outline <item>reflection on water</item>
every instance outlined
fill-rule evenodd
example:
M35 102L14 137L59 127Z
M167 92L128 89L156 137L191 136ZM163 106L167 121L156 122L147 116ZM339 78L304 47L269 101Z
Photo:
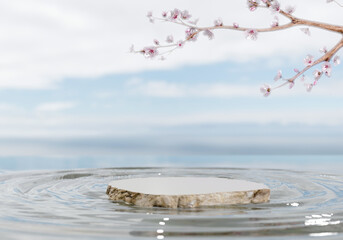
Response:
M206 168L193 169L185 168L118 168L116 169L96 169L61 171L44 171L4 172L0 173L0 227L1 239L173 239L225 239L229 237L239 237L243 239L286 239L290 236L294 239L323 238L343 239L343 177L332 175L321 175L312 173L281 170ZM105 194L108 182L117 179L150 176L190 176L235 178L264 183L270 187L272 191L270 203L255 205L242 205L188 209L141 208L121 203L111 202Z

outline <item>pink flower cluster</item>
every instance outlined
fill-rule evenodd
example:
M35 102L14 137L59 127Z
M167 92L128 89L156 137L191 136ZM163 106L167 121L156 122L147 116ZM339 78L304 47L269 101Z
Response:
M174 10L168 11L163 11L162 13L162 17L170 20L174 21L178 19L187 20L191 18L191 17L190 13L186 10L182 11L176 8Z
M264 3L264 7L268 7L272 12L273 13L277 13L281 11L281 7L280 3L276 0L247 0L247 5L250 11L254 11L259 7L263 7L263 4L259 3L262 1ZM295 12L295 7L293 6L288 6L290 5L286 6L284 12L291 15L292 14Z
M165 59L164 55L171 52L177 48L183 47L186 41L195 41L197 38L199 33L196 27L197 20L191 20L191 14L186 10L181 11L181 10L176 8L169 11L163 11L161 14L162 17L155 17L150 10L146 15L150 22L154 23L156 20L163 21L176 22L185 26L189 26L189 24L194 25L194 27L188 27L185 32L186 36L184 40L180 40L176 41L175 40L173 35L168 35L165 39L166 44L161 43L158 39L153 39L154 46L148 46L139 51L134 50L132 45L129 52L137 53L141 53L147 58L154 58L157 56L161 56L160 59L163 60ZM213 39L214 35L212 31L208 30L203 33L208 36L210 40ZM161 48L169 48L169 50L162 52L158 50Z
M145 47L142 51L143 55L148 58L153 58L158 55L158 51L156 47L152 46L148 47Z
M154 46L148 46L139 51L141 53L148 58L154 58L159 55L163 55L170 52L175 50L177 48L183 47L186 42L191 41L196 41L198 37L200 32L210 40L214 39L214 31L216 28L220 28L224 26L222 18L217 18L214 22L214 26L207 28L200 28L196 26L198 19L192 20L192 15L186 10L181 11L180 9L176 8L168 11L164 11L161 13L161 17L155 17L150 10L147 14L149 21L153 23L157 20L177 23L186 27L184 40L175 41L173 35L168 35L165 40L167 45L163 45L158 39L153 39ZM270 8L277 12L280 5L277 0L248 0L247 3L250 10L253 11L260 6L261 2L267 5L267 7L269 3ZM257 40L258 35L258 31L252 28L250 29L244 30L245 38L251 40ZM271 26L275 27L279 26L279 20L277 16L275 16ZM240 27L238 23L234 22L232 26L234 30L235 29L239 29ZM163 52L159 51L160 48L169 49L168 51ZM137 51L131 50L132 53ZM293 12L290 9L289 12Z
M329 61L325 61L321 66L321 69L315 69L313 73L314 79L314 80L311 84L307 84L304 86L307 86L307 91L311 91L314 85L315 86L316 86L320 78L324 75L328 76L326 77L331 77L332 70L332 66L330 62ZM310 55L308 55L304 60L305 65L310 66L311 66L317 62L313 62L313 57ZM340 57L336 55L333 59L333 65L336 66L340 64ZM320 49L320 52L325 54L328 52L325 46L324 47Z
M189 28L187 28L185 32L186 34L186 40L192 41L196 41L197 39L197 29L193 27Z
M331 62L325 62L321 65L321 69L319 71L318 69L314 70L313 74L314 78L314 82L311 84L314 86L316 85L318 81L324 74L328 77L331 77L332 67L330 63ZM339 56L335 56L333 60L333 61L334 66L338 66L336 65L340 64L340 58Z
M262 0L262 1L265 5L266 6L270 8L273 13L278 12L281 10L281 6L279 2L276 0ZM250 11L255 11L257 8L263 6L261 5L260 4L260 0L247 0L247 4ZM294 12L295 8L293 7L286 7L286 11L288 14L292 14Z
M281 86L288 84L290 89L294 86L294 82L297 77L300 76L302 81L305 81L305 76L303 73L309 68L313 66L318 64L318 62L314 61L314 57L312 55L308 54L304 59L305 69L301 71L296 68L295 67L294 71L296 74L293 78L289 79L283 79L282 71L280 69L277 74L274 78L275 82L281 79L286 81ZM308 93L312 90L314 86L316 86L320 78L324 75L328 77L331 77L332 69L332 64L328 61L324 61L326 62L323 62L320 69L315 69L313 73L314 78L313 82L307 83L304 84ZM269 96L271 93L273 89L270 85L266 84L264 84L260 89L260 90L265 97ZM340 58L339 56L335 56L332 61L333 65L336 66L340 64ZM327 51L326 47L324 47L319 51L325 54L327 53ZM276 88L280 87L279 85L278 87L274 87Z

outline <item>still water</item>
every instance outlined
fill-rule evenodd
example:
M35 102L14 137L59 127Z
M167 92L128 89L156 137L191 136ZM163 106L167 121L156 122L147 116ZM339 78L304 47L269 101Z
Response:
M305 171L246 168L147 168L99 168L67 170L0 171L0 239L139 239L231 239L343 239L343 177L336 174L327 174L309 171ZM116 179L151 176L155 177L174 176L191 176L232 178L248 180L263 183L270 187L272 192L270 203L253 205L242 205L219 207L174 210L157 208L140 208L125 204L110 201L105 193L109 182Z

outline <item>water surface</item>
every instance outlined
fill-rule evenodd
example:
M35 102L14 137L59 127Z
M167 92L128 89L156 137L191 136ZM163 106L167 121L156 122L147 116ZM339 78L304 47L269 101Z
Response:
M301 171L234 168L108 168L102 169L18 171L0 171L0 227L1 239L186 239L226 239L230 237L245 239L284 239L307 239L318 238L343 239L343 177L332 174L323 174ZM105 193L109 182L116 179L151 176L155 177L172 176L191 176L233 178L265 183L272 191L270 203L206 208L173 210L158 208L140 208L125 204L110 201Z

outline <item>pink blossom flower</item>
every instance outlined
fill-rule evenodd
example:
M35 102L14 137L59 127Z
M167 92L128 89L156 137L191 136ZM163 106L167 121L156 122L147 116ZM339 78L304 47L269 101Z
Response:
M322 65L322 70L328 78L329 76L330 78L331 74L332 68L330 63L328 62L324 62Z
M152 11L148 11L146 16L149 18L151 18L153 15Z
M299 69L295 68L293 69L295 73L300 73Z
M304 63L306 66L310 66L314 63L313 62L314 59L312 55L307 55L305 59L304 58Z
M184 46L185 42L181 40L179 40L176 44L177 46L181 48L182 47Z
M233 24L234 29L235 28L239 28L239 24L235 22Z
M294 87L295 83L294 81L289 81L289 89L292 89Z
M312 84L305 84L306 89L309 93L311 91L314 85Z
M282 72L280 69L277 74L274 78L275 82L276 81L282 78Z
M286 9L286 13L291 14L293 14L295 11L295 7L293 6L288 5L288 7L287 5L285 11Z
M174 39L172 35L168 35L166 39L166 42L171 43L175 40Z
M176 20L179 16L181 13L182 12L178 9L176 8L172 11L171 12L170 19L172 20Z
M246 39L251 40L257 40L257 38L258 32L254 29L249 29L245 31Z
M279 12L281 10L280 3L276 0L274 0L272 4L271 5L271 10L274 12Z
M333 60L334 66L335 66L339 65L341 61L340 62L340 57L339 56L335 56Z
M214 23L215 26L223 26L223 22L221 18L219 18L215 20Z
M211 30L207 29L205 30L204 30L203 34L209 38L209 40L212 40L214 38L214 34Z
M146 17L147 15L147 17L151 23L154 23L153 15L152 11L148 11Z
M153 41L155 45L160 45L160 42L156 39L153 40Z
M319 50L321 53L325 53L323 54L327 53L327 49L326 46L324 46Z
M270 85L266 84L264 84L260 89L261 93L266 97L270 95L271 91L272 90Z
M181 12L181 18L185 20L186 20L190 18L191 18L191 16L187 10L185 10Z
M168 13L169 12L163 11L162 13L162 17L165 18L167 17Z
M158 51L156 47L152 46L148 47L145 47L142 51L142 52L146 58L153 58L158 55Z
M315 81L318 81L322 75L322 72L318 70L315 70L313 73Z
M310 32L309 28L300 28L300 30L306 34L306 35L311 36L311 32Z
M186 39L192 41L196 41L197 39L198 34L196 34L197 32L198 31L194 28L188 28L188 30L187 28L185 32L186 34Z
M259 4L259 0L247 0L248 7L250 11L255 11L257 8Z
M274 19L271 24L271 27L275 27L279 26L279 20L277 16L275 16Z

